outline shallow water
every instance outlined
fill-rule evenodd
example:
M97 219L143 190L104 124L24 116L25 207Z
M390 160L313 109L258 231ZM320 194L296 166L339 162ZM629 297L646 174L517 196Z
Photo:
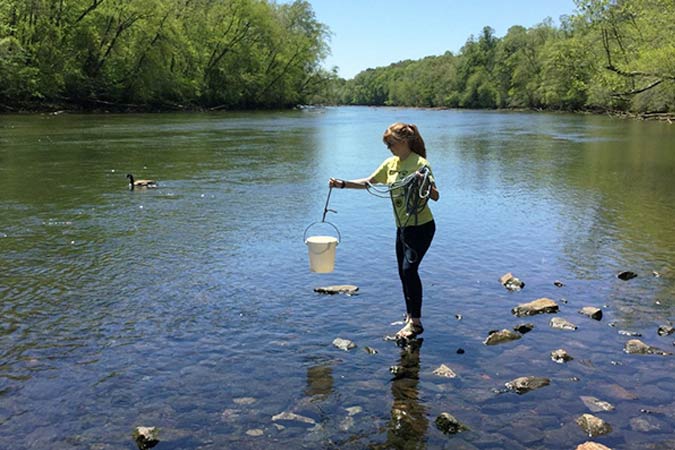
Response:
M569 449L589 439L573 421L588 410L579 396L595 396L616 406L614 411L593 413L611 423L612 433L593 439L613 448L675 448L674 357L624 355L625 331L640 333L644 342L672 352L674 336L658 336L656 328L675 320L675 130L671 125L575 115L359 108L331 108L291 112L129 115L0 115L0 448L134 449L131 432L138 425L160 427L161 449L228 448L514 448ZM420 270L425 284L424 341L418 351L403 351L381 337L395 332L404 311L393 253L394 221L390 203L361 191L333 191L328 218L342 233L333 274L310 274L303 234L308 225L321 219L330 176L354 178L367 176L388 154L380 139L385 126L397 120L417 123L424 136L442 199L432 205L438 232ZM549 328L549 315L520 319L510 313L511 307L542 297L553 298L562 306L559 315L579 325L575 333ZM509 379L527 375L550 377L551 385L523 395L497 393ZM489 347L482 344L489 330L508 328L530 321L536 328L515 342ZM440 412L450 412L471 430L448 438L433 425ZM354 297L318 295L312 288L333 284L357 284L361 292ZM160 180L158 190L127 190L127 174ZM527 283L521 292L507 292L497 280L510 271ZM317 424L271 420L286 410L313 419ZM604 318L597 322L576 313L586 304L603 308ZM576 359L564 365L553 363L548 354L562 347ZM330 345L337 337L352 339L360 347L348 353ZM431 373L443 363L459 374L457 379L441 379ZM393 364L406 367L405 376L396 379L388 370ZM626 283L615 277L623 269L639 275ZM366 345L380 350L375 356L362 351Z

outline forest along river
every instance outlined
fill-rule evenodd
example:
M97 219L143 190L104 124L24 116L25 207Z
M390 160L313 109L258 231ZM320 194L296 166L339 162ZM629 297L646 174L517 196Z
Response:
M203 448L483 448L569 449L590 439L576 419L589 413L609 423L612 431L592 439L613 448L674 448L674 356L625 354L624 347L631 338L672 353L675 335L667 335L675 316L675 128L669 125L586 115L423 110L349 107L286 112L125 115L0 115L0 448L135 448L131 433L136 426L158 426L162 449ZM423 345L405 350L381 338L398 330L404 309L394 258L394 221L390 202L356 190L333 190L328 218L342 233L333 274L310 274L303 233L307 225L321 219L330 176L353 178L368 176L389 154L381 139L383 129L396 120L419 125L442 198L431 206L437 221L437 235L420 269L425 288ZM519 318L510 312L515 306L545 297L557 302L560 312ZM513 342L485 345L490 330L510 329L528 321L534 329ZM505 383L522 376L547 377L550 384L524 394L506 392ZM470 428L455 435L444 434L434 422L445 411ZM360 288L357 296L319 295L314 287L353 283ZM158 180L159 189L128 191L126 174ZM498 280L508 271L526 283L522 291L508 291ZM553 330L548 323L555 316L576 324L576 331ZM331 344L337 336L359 345L346 353ZM602 309L601 321L577 313L585 305ZM559 348L575 358L559 365L549 356ZM432 373L444 363L457 375L450 379ZM638 275L627 281L616 278L622 270Z

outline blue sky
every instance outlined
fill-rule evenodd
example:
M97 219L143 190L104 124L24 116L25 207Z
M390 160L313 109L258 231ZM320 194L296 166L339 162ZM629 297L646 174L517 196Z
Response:
M559 26L559 16L573 14L576 9L573 0L349 0L309 0L318 21L328 26L333 34L330 43L332 53L324 63L326 68L339 67L338 74L344 78L351 78L362 70L386 65L406 59L418 59L432 55L440 55L449 50L456 54L471 35L478 36L484 26L491 26L498 37L504 36L510 26L517 25L531 27L549 17Z

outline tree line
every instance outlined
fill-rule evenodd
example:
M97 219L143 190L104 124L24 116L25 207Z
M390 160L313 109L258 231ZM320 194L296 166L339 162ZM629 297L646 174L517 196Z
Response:
M0 0L0 104L8 111L28 105L76 105L86 108L115 107L135 107L164 109L197 107L212 108L283 108L307 102L309 96L318 92L329 77L319 64L327 53L327 27L317 21L309 2L300 0L285 5L263 0Z
M302 104L330 104L465 108L519 108L645 112L675 112L675 0L575 0L576 14L561 17L558 27L549 19L531 28L513 25L502 39L487 25L478 36L471 36L459 52L399 62L361 72L348 81L338 77L336 68L329 72L320 66L329 51L329 28L316 20L310 4L304 0L279 5L273 0L0 0L0 110L72 105L84 108L207 109L287 108Z
M451 52L418 60L408 60L361 72L350 80L335 79L320 101L357 105L378 105L462 108L525 108L567 110L588 110L646 112L675 112L675 0L576 0L577 14L561 17L561 24L557 27L548 19L533 27L512 26L503 38L496 37L492 28L486 26L478 37L471 36L456 55Z

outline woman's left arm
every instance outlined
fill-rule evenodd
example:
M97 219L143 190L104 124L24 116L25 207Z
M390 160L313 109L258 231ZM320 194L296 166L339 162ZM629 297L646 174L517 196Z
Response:
M440 196L439 192L436 187L434 183L433 185L432 183L429 195L429 199L430 198L435 201L439 201L438 200Z

